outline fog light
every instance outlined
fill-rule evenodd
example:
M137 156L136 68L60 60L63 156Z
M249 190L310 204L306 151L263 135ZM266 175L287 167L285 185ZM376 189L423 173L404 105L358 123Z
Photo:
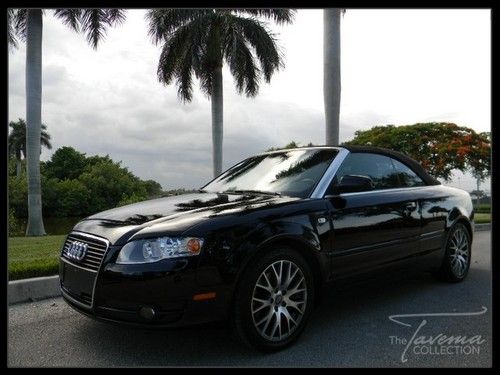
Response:
M143 318L148 320L152 320L155 316L156 315L155 311L152 307L146 306L142 306L139 311L139 315Z

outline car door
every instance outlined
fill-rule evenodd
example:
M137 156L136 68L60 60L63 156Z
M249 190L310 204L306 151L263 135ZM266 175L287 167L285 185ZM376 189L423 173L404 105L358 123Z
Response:
M443 236L445 231L446 221L449 211L447 196L439 185L426 186L425 182L408 166L397 160L393 159L393 163L401 183L403 187L413 188L419 207L421 215L421 225L420 242L418 252L423 253L442 248Z
M413 189L402 188L391 158L380 154L364 152L355 153L351 152L345 159L333 178L330 186L326 193L333 228L332 247L332 275L339 277L353 274L384 266L411 256L418 251L418 243L417 239L420 233L420 216ZM374 185L374 190L334 195L329 195L344 175L358 175L371 177Z

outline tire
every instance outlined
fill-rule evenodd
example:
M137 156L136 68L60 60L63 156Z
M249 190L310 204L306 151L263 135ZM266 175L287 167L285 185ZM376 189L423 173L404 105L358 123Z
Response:
M459 282L464 280L467 276L471 260L471 237L465 225L461 223L457 223L449 231L445 246L445 255L438 273L438 277L443 280L449 282Z
M233 328L242 342L248 346L263 352L273 352L281 350L293 343L300 335L304 329L313 307L315 294L313 276L309 266L303 257L296 251L288 247L281 246L271 250L246 269L239 280L235 293L231 317ZM280 283L278 277L282 275ZM277 319L278 315L280 319L279 324Z

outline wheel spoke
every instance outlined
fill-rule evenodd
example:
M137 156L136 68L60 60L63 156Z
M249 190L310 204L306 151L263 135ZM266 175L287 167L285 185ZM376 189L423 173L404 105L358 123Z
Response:
M289 330L293 329L290 323L291 322L295 325L293 326L297 326L297 321L291 316L290 312L289 312L287 307L286 306L283 310L283 314L287 320L287 322Z
M284 289L288 289L293 280L297 274L299 270L298 268L295 269L293 273L294 274L291 274L291 270L292 266L290 264L290 266L287 279L285 281L284 286L283 284Z
M270 285L266 286L258 283L257 282L256 287L258 287L265 290L270 293L274 292L273 291L272 287Z
M305 313L304 312L302 308L299 305L305 304L305 302L299 302L288 299L287 300L287 307L290 307L295 309L301 314Z
M271 311L259 321L255 323L256 326L260 326L262 323L266 322L266 324L263 329L264 332L267 328L270 322L271 321L274 314L274 312L271 308Z
M273 338L277 330L279 329L279 340L281 340L281 320L279 314L279 312L275 312L274 315L276 318L275 323L272 330L270 337Z
M276 279L276 283L275 287L276 287L280 286L281 282L281 277L282 265L282 261L278 263L280 263L280 269L278 273L275 267L276 262L272 265L272 269L274 272Z

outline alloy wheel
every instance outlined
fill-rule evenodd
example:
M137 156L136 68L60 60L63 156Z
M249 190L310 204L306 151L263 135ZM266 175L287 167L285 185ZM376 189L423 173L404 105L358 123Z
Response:
M462 277L467 270L468 265L469 261L470 251L469 243L467 234L465 233L464 229L460 228L454 232L450 242L449 249L449 255L451 259L451 269L453 273L456 277Z
M303 272L294 262L287 260L278 260L267 267L259 276L253 290L251 305L251 310L254 326L262 337L271 341L282 341L289 337L297 328L300 324L306 310L307 302L307 287L305 278Z

